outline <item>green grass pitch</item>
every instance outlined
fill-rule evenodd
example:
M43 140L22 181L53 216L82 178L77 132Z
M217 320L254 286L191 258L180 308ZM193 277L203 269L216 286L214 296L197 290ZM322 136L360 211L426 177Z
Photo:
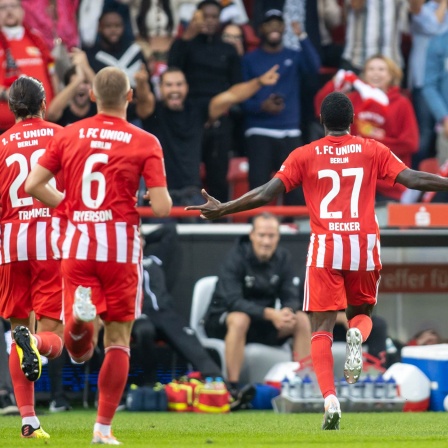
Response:
M448 447L448 413L343 413L340 431L320 431L322 414L276 414L272 411L242 411L231 414L220 415L161 413L140 413L118 412L114 420L114 435L122 442L124 447L171 447L175 448L190 447L262 447L271 448L289 447L311 448L330 447L334 448L351 447L370 448L374 447L389 448L404 448ZM20 417L0 417L0 448L43 447L80 448L90 446L91 437L95 414L94 410L75 410L69 412L39 416L42 426L51 436L50 441L20 439Z

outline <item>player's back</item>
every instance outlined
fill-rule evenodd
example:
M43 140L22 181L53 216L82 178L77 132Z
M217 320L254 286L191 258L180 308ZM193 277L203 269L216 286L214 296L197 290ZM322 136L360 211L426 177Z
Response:
M309 266L330 267L338 269L369 270L380 267L379 250L379 230L374 208L376 184L378 178L385 179L393 184L397 175L406 167L387 147L371 139L366 139L346 134L342 136L328 136L293 151L278 174L285 182L289 190L295 186L302 185L310 216L310 222L312 233L307 263Z
M1 202L2 209L1 214L2 253L1 262L6 263L21 260L43 260L52 258L50 239L52 212L49 208L37 200L26 194L24 187L27 176L44 152L47 144L62 128L58 125L43 120L39 118L33 118L20 121L13 126L1 136L0 153L0 179L2 179L0 186Z
M137 191L139 187L140 177L144 177L148 187L166 187L166 180L164 175L162 150L158 141L154 136L132 125L123 119L101 114L71 124L51 142L42 161L43 166L53 172L62 171L66 189L65 198L59 208L68 221L63 248L63 258L92 259L99 261L108 261L135 262L139 255L140 243L138 234L139 216L135 208Z

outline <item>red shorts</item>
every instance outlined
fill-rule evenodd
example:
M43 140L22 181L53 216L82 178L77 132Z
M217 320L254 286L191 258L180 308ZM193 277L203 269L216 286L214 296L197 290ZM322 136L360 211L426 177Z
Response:
M33 310L37 319L44 317L61 320L62 304L62 284L60 270L60 260L40 260L18 261L6 264L0 265L0 315L4 318L9 318L26 319Z
M345 309L349 305L358 306L364 304L376 304L380 275L378 270L368 271L360 271L338 270L326 268L307 267L304 290L304 300L303 311L336 311Z
M134 320L141 315L142 295L142 268L141 264L109 262L101 262L90 260L62 259L61 268L63 280L63 292L64 316L65 322L71 316L75 291L78 286L91 287L92 291L92 301L97 309L97 314L105 321L125 322Z

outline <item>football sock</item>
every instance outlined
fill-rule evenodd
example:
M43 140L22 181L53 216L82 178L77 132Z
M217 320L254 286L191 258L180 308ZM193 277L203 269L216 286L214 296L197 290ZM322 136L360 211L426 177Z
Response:
M41 355L46 357L49 359L53 359L61 355L63 347L63 343L61 338L56 334L52 332L47 331L45 332L40 332L34 335L37 343L37 347Z
M21 368L19 356L15 346L15 342L12 342L11 351L9 358L9 367L16 401L22 418L29 417L35 417L34 402L34 383L28 380L25 376Z
M32 416L34 417L26 417L22 418L22 426L27 424L31 425L34 429L38 429L40 426L40 422L36 416Z
M98 408L98 412L96 422L103 425L111 425L112 420L122 397L127 381L129 369L129 359L130 351L129 347L119 346L110 346L105 349L105 357L99 373L98 382L99 395Z
M334 381L334 376L333 365L334 363L331 349L333 341L333 336L331 333L322 331L312 333L311 344L311 355L313 363L313 366L322 395L325 399L330 394L336 395Z
M356 328L360 330L363 340L364 343L368 338L371 332L373 324L372 319L368 316L364 314L359 314L354 317L348 321L349 328Z
M92 322L85 323L85 322L76 323L72 317L66 323L64 331L64 339L67 350L72 358L78 363L89 360L93 353L94 347L92 341L94 330L94 326Z
M98 423L95 423L94 426L94 434L95 432L99 432L104 436L109 436L111 433L111 425L106 425Z

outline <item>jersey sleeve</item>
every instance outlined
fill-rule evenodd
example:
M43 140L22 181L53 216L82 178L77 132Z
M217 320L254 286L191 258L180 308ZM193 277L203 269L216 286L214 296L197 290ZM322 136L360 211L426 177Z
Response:
M167 187L166 177L166 173L164 163L163 152L160 144L157 138L153 138L150 144L151 149L149 154L144 163L143 174L145 182L147 188L160 187Z
M408 168L390 149L381 143L375 142L376 146L377 144L376 152L378 160L378 179L382 179L392 186L394 185L397 177L399 173Z
M282 181L285 186L286 192L289 192L300 185L301 185L303 180L302 167L303 151L302 153L301 148L298 148L292 152L283 163L279 170L274 177L278 178Z
M60 171L61 167L61 151L60 146L61 148L60 140L56 138L52 138L49 142L46 147L45 153L39 159L38 164L52 172L55 175Z

